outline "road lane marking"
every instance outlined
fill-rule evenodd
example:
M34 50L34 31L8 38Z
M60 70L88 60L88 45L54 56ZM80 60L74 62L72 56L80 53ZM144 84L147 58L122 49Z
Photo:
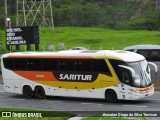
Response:
M94 103L80 103L83 105L96 104Z
M0 91L0 93L4 92L5 91Z
M92 105L90 104L98 105L102 105L104 104L100 104L92 103L80 103L83 105Z
M52 103L57 102L55 103L59 102L63 102L61 101L57 101L45 100L40 100L43 102L51 102Z
M146 106L135 106L138 107L148 107Z
M146 106L141 106L129 105L123 105L121 106L130 107L148 107Z
M8 98L6 99L13 100L25 100L27 99L23 99L19 98L21 99L15 98Z

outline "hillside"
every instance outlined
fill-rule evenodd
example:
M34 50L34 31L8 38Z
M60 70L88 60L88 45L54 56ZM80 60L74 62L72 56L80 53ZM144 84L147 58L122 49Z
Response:
M154 29L155 30L160 29L160 23L157 21L160 21L160 12L156 10L156 0L52 0L53 15L54 21L55 26L72 26L85 27L96 26L105 28L118 29L146 29L150 30ZM16 0L8 0L8 14L12 19L12 26L17 26L15 25L16 21ZM0 1L0 5L3 6L3 7L0 8L0 26L3 27L4 25L4 7L3 2L5 1Z
M114 48L117 49L121 49L124 47L136 44L160 44L159 40L160 38L160 34L158 30L160 30L160 11L156 11L156 0L52 0L53 15L55 27L55 31L53 31L48 28L40 28L40 41L41 39L40 49L47 49L47 43L52 43L56 46L56 50L59 42L65 43L67 49L77 46L82 46L86 47L90 49L110 49ZM0 28L1 26L0 35L0 41L3 45L3 48L5 48L5 43L4 20L4 1L0 1L1 8L0 9ZM12 26L16 26L16 0L8 0L8 15L12 20Z

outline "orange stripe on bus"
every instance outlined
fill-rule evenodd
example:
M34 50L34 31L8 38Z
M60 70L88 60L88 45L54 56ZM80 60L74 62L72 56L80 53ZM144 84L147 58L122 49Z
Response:
M34 81L38 80L39 82L39 80L46 81L56 81L57 80L54 76L52 72L48 72L34 71L14 71L15 73L27 79Z

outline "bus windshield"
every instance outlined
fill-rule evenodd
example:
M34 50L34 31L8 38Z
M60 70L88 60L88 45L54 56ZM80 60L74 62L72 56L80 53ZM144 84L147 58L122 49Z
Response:
M150 86L152 83L150 75L150 69L149 69L147 61L145 60L134 62L127 62L116 60L109 60L114 70L115 71L118 78L121 82L130 86L135 87L144 88ZM118 65L122 65L127 66L133 69L134 69L135 73L135 78L132 78L132 76L129 70L126 69L118 66Z
M129 63L127 63L127 67L128 66L134 69L135 73L135 77L136 78L132 79L132 85L136 87L143 87L141 88L149 86L153 83L152 82L150 76L150 72L147 61L145 60L142 61Z

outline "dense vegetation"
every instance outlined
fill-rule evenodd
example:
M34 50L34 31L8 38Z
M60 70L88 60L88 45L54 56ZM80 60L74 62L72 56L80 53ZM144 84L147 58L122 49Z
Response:
M114 29L138 29L159 30L160 28L160 11L156 11L156 0L52 0L53 15L54 19L55 26L73 26L84 27L95 26ZM14 19L12 23L15 23L16 9L16 0L8 0L8 6L9 4L8 10L9 16L10 16ZM0 23L3 28L4 25L4 7L0 7ZM0 1L0 6L5 6L3 5L4 0Z

